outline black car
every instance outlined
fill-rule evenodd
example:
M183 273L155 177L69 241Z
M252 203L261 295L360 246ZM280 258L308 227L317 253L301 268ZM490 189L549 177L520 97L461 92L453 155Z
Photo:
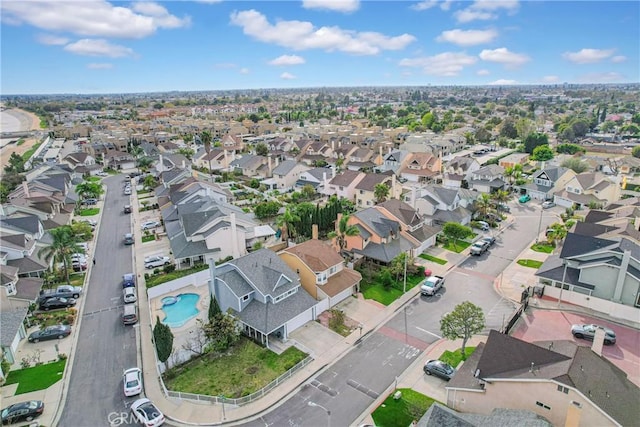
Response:
M456 370L448 364L439 360L430 360L425 363L423 368L424 372L428 375L435 375L439 377L448 381L455 375Z
M135 287L135 275L132 273L128 273L123 275L123 279L122 286L124 288L131 287Z
M29 335L28 340L30 342L36 343L40 341L56 339L61 339L71 334L71 327L66 325L58 324L60 325L53 325L32 333Z
M496 240L495 237L491 236L486 236L482 238L481 241L485 242L490 246L494 245Z
M37 400L33 400L31 401L21 402L2 409L1 413L2 424L5 425L20 421L30 421L41 415L44 410L44 402Z
M76 300L72 298L53 297L55 298L50 298L40 303L40 309L46 311L53 309L66 308L71 307L76 305Z

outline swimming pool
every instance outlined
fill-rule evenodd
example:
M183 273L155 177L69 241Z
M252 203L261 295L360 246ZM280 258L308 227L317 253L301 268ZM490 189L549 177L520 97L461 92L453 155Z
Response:
M200 295L192 293L186 293L175 296L165 297L161 300L163 304L162 309L166 315L162 322L172 328L177 328L183 326L188 321L192 319L198 315L200 311L197 307L197 303L200 298Z

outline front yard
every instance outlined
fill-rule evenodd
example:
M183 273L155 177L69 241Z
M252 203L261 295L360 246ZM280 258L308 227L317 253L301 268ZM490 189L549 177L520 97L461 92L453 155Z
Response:
M100 209L98 208L87 208L89 209L84 209L80 210L79 215L82 216L91 216L96 215L99 213Z
M536 269L540 268L543 263L544 262L540 261L529 259L519 259L517 262L519 265L531 268L535 268Z
M411 426L413 421L419 420L435 401L435 400L411 389L405 388L396 389L401 393L400 399L394 399L394 395L395 391L390 394L380 406L372 413L372 417L377 427Z
M403 290L404 286L403 279L398 280L394 280L392 286L386 288L380 280L379 275L369 280L365 281L364 276L361 285L361 292L366 299L372 299L383 304L388 306L401 296L404 294ZM407 275L406 288L407 291L419 284L425 278L424 273L420 275Z
M21 394L46 389L61 379L66 365L66 359L54 362L40 365L28 368L10 371L5 385L18 384L16 394Z
M251 394L261 389L303 360L307 355L293 346L279 355L242 336L239 342L222 355L210 353L194 359L180 366L169 369L163 376L167 389L176 391L231 398L237 398Z

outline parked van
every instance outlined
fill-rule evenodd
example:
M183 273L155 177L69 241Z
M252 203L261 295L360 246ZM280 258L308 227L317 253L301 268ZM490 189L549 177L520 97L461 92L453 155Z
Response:
M125 287L127 288L123 288L123 295L124 303L128 304L129 303L135 303L137 299L137 297L135 287Z
M137 306L134 304L124 305L124 311L122 316L122 320L124 325L132 325L138 322Z

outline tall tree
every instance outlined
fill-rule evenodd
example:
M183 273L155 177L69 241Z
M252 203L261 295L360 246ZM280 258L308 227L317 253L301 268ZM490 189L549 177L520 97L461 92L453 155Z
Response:
M481 332L485 326L485 319L484 314L481 308L468 301L465 301L455 307L453 311L443 316L440 322L440 329L443 337L451 340L462 339L461 354L465 355L465 347L467 342L473 335Z
M98 198L104 191L102 185L98 182L84 181L76 186L76 193L82 197L85 198L89 197L94 198Z
M214 319L222 314L220 307L214 295L212 293L210 296L210 303L208 311L208 318L210 322Z
M70 284L69 273L69 267L71 254L84 252L77 244L78 240L70 226L62 226L50 230L49 232L52 238L52 242L39 250L38 255L43 256L46 261L63 262L63 271L67 284Z
M208 157L209 172L212 178L212 174L213 172L211 166L211 156L210 158L211 146L212 136L210 130L206 130L201 133L200 138L203 144Z
M457 244L458 240L462 240L470 236L473 232L470 228L458 223L454 222L446 222L443 227L442 232L446 238L452 240L455 248L457 248Z
M388 186L383 183L379 183L381 184L376 184L374 188L374 196L376 200L376 203L381 203L387 200L387 198L389 195L390 190Z
M158 316L157 318L156 324L153 330L153 334L157 355L160 362L164 364L168 359L172 353L174 336L169 326L164 324L160 320Z
M283 240L287 241L289 237L294 237L296 232L295 223L300 221L300 218L290 206L287 206L284 213L278 217L277 221L277 225L283 229Z
M337 230L333 231L328 234L328 237L333 239L335 238L339 248L341 255L346 247L347 237L359 235L359 229L357 226L348 223L350 216L348 215L343 215L338 223Z
M491 198L496 202L497 206L497 212L500 213L501 207L501 205L505 203L509 200L510 196L509 192L504 190L498 190L491 194Z
M479 196L474 202L474 207L479 211L480 211L483 217L486 217L487 215L488 210L491 205L491 197L489 194L483 193L479 195Z
M215 350L219 351L223 351L227 349L239 339L240 335L240 330L236 318L226 313L221 313L221 314L202 326L204 333Z
M532 133L527 136L524 141L525 152L532 154L534 149L539 146L544 145L548 145L548 136L543 133L539 133L535 132L537 133Z

